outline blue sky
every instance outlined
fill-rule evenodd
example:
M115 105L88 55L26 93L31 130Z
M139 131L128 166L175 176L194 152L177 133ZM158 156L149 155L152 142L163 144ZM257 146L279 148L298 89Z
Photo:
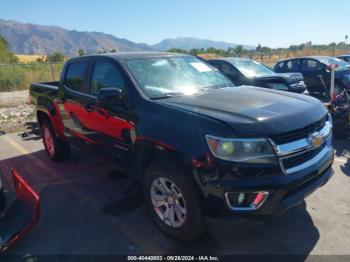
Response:
M168 0L84 0L50 0L0 0L0 19L13 20L48 25L55 25L70 29L82 31L100 31L137 42L144 42L150 44L156 43L164 39L185 36L202 38L254 45L260 44L275 47L287 47L292 44L298 44L308 41L316 43L326 43L343 41L346 34L350 35L350 0L279 0L255 0Z

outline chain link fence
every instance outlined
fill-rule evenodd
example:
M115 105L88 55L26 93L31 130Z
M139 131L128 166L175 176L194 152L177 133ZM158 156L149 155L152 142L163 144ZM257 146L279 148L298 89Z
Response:
M59 78L63 67L63 63L33 63L29 64L0 64L0 92L6 92L20 90L24 90L28 89L31 83L39 82L52 81L57 81Z

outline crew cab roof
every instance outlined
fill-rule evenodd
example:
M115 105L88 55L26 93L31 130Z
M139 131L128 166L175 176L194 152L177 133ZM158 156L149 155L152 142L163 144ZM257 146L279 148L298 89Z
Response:
M207 60L209 61L225 61L229 62L234 60L237 61L242 61L251 60L253 59L245 58L232 57L228 57L226 58L217 58Z
M282 59L277 62L281 62L286 61L297 59L310 59L321 60L325 58L334 58L330 56L300 56L302 57L297 57Z
M162 52L156 52L146 51L148 52L140 51L136 51L134 52L124 52L108 53L92 55L88 55L80 57L71 58L66 62L71 62L73 61L91 57L105 57L112 58L120 62L121 61L125 60L149 58L163 57L167 57L184 56L185 54L178 53Z

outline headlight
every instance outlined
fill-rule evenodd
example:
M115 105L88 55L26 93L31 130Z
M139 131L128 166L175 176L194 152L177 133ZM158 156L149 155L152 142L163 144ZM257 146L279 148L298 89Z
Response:
M217 158L224 160L236 162L257 163L264 164L268 163L270 164L276 162L276 158L273 150L270 144L267 140L263 138L253 139L233 139L221 138L209 135L206 135L206 139L210 150L213 155Z

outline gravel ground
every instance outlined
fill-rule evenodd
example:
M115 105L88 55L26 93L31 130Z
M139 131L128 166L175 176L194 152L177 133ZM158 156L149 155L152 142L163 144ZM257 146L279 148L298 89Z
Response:
M34 110L34 106L29 103L28 89L23 91L3 92L0 93L0 133L9 133L18 131L22 131L26 128L25 126L27 122L31 122L35 120Z

